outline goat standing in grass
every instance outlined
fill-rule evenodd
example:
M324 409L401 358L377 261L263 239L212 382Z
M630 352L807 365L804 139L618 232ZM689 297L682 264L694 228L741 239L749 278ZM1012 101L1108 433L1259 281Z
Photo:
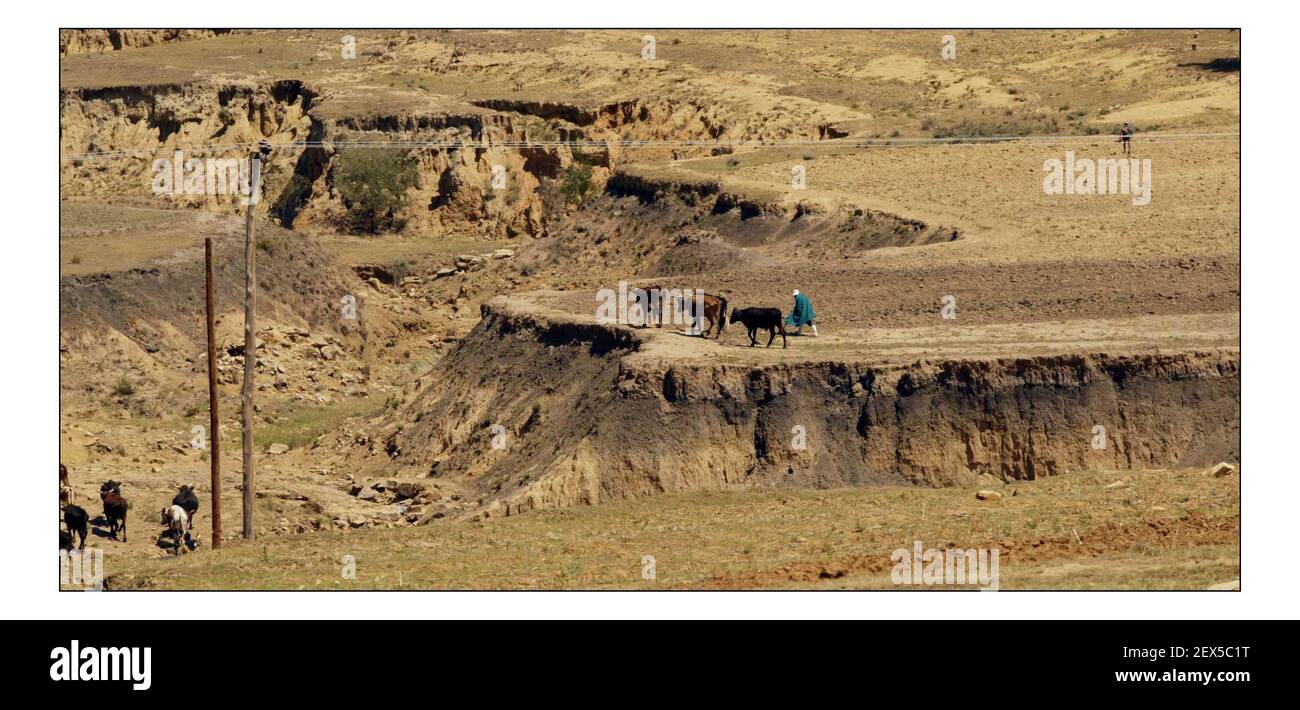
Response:
M69 478L68 471L65 465L60 462L59 469L60 491L60 504L64 506L75 503L75 492L70 483Z
M184 485L181 486L177 495L172 499L172 505L182 507L187 515L187 531L192 530L194 525L194 519L199 507L199 501L192 486ZM187 532L186 538L186 543L193 547L189 540L189 533Z
M184 508L179 505L174 504L168 507L164 507L161 512L161 523L167 528L174 540L174 550L178 557L186 547L185 541L188 537L189 523L189 516Z

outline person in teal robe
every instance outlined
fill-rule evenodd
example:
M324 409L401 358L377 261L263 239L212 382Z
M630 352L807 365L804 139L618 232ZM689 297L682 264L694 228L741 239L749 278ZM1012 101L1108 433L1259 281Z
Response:
M785 324L796 327L795 334L799 335L804 325L810 326L814 337L819 334L814 321L815 315L811 301L808 296L795 289L793 293L794 301L794 309L785 320Z

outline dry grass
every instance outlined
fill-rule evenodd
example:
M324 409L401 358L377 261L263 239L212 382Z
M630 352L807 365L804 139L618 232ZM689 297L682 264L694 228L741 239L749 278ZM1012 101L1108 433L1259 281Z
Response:
M168 257L185 248L202 250L204 236L223 237L238 225L238 220L230 221L224 230L218 228L220 220L190 212L172 210L77 202L62 202L61 207L60 240L60 276L69 276L115 272L144 267L151 262Z
M490 97L590 105L637 97L720 96L775 113L816 105L819 115L855 126L863 135L931 136L957 126L975 130L1080 131L1134 118L1142 129L1234 122L1238 73L1213 71L1213 60L1240 57L1239 34L1228 31L1201 31L1194 51L1188 31L954 31L958 57L947 62L938 53L945 31L656 31L656 62L640 59L643 31L340 31L241 31L213 38L62 58L60 85L67 89L168 84L195 81L229 82L265 77L305 80L331 93L320 109L322 117L443 110ZM343 61L340 50L344 34L357 38L357 59Z
M1004 487L1001 502L976 501L973 490L888 487L845 490L759 490L667 496L467 523L444 522L421 528L320 533L275 538L174 559L118 559L107 563L110 589L489 589L890 588L889 554L920 539L928 546L1000 547L1003 588L1082 589L1202 588L1238 577L1238 479L1213 479L1187 469L1138 472L1083 472ZM341 578L343 555L356 558L356 580ZM642 558L655 557L656 580L642 580Z

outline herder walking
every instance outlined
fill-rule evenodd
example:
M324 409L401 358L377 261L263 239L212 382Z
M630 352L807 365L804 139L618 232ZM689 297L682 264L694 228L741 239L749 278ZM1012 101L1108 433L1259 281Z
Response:
M810 326L814 337L818 335L817 327L814 322L815 315L811 301L808 296L795 289L793 293L794 301L794 308L790 315L785 319L785 324L796 327L795 334L800 336L803 325Z

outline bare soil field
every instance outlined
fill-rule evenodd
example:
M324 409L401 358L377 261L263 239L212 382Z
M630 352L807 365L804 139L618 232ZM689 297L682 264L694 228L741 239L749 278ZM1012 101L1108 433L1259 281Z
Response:
M978 32L675 31L655 33L652 59L639 31L75 32L61 36L60 451L80 503L97 514L99 484L113 478L132 503L129 543L91 536L105 554L109 589L896 588L890 554L919 540L934 548L999 549L1003 589L1203 589L1238 579L1239 475L1207 476L1212 464L1240 461L1240 77L1237 33L1160 31ZM271 144L257 218L258 318L256 359L257 541L239 538L244 206L236 193L157 193L155 159L240 157L261 139ZM652 285L720 294L729 306L790 308L795 287L813 298L819 330L752 346L740 323L699 338L679 323L647 328L598 318L602 293ZM215 246L225 549L212 550L202 248L206 236ZM1137 128L1132 150L1150 194L1047 194L1047 161L1121 159L1116 133L1126 120ZM358 228L358 198L344 179L350 154L375 147L404 180L380 229ZM200 548L176 560L160 545L157 512L182 483L198 487ZM940 58L943 34L956 36L956 60ZM357 561L356 579L339 575L344 554Z

